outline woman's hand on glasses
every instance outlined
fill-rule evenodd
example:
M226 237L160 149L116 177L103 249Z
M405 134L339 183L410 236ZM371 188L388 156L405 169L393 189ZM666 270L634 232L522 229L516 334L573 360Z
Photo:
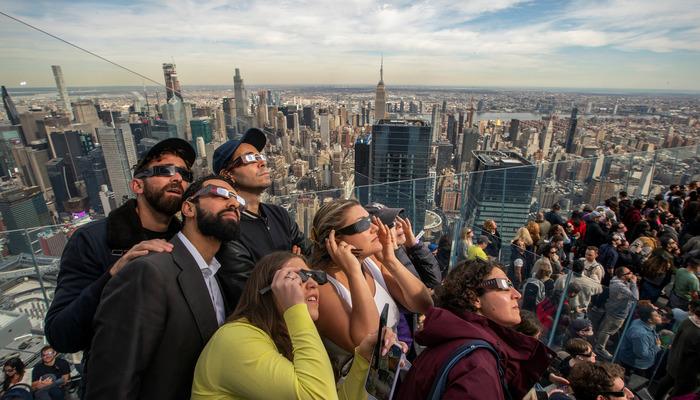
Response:
M357 257L359 255L359 251L354 246L343 241L337 241L335 234L335 230L331 230L325 244L328 252L333 262L345 272L348 276L355 273L361 273L361 264Z
M396 257L395 252L398 247L395 240L394 236L387 225L382 223L380 219L376 217L373 217L373 222L378 228L378 236L379 240L382 245L382 251L375 256L385 265L391 262L398 261Z
M406 242L405 247L408 248L412 247L416 245L416 238L412 229L412 224L408 218L402 218L397 216L396 220L401 224L404 233L406 237Z
M293 267L285 267L278 270L275 274L272 281L271 289L278 303L284 312L291 306L305 302L304 293L300 276L296 272L300 269Z

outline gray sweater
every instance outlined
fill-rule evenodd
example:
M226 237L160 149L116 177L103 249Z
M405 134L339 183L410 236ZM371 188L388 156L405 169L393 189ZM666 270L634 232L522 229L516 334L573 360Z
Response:
M637 301L639 298L639 293L637 285L635 282L625 282L617 277L613 277L610 282L609 289L609 297L606 306L606 314L614 318L625 319L628 315L629 311L633 301Z

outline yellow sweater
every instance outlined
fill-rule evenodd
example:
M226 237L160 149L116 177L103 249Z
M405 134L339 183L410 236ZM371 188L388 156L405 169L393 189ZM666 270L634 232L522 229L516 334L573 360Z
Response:
M285 358L277 349L273 341L267 333L243 320L225 324L214 334L200 355L195 371L191 398L195 400L248 399L367 399L364 383L370 363L356 352L350 372L342 384L337 388L329 359L320 337L305 304L297 304L285 310L284 317L293 347L293 363Z

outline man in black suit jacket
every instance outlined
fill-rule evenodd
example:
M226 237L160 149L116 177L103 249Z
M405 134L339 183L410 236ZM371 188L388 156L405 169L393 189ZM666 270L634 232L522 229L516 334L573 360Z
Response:
M183 230L171 240L173 247L172 252L153 253L133 260L106 285L94 322L94 335L88 367L90 374L86 395L87 399L189 399L194 370L199 354L209 339L225 318L225 304L215 275L220 265L214 256L223 241L233 240L238 236L240 215L245 202L235 191L227 178L211 176L193 182L185 193L181 210L184 220Z

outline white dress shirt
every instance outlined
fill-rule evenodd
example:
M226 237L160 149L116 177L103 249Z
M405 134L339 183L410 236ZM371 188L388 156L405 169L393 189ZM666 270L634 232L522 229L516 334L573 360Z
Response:
M192 255L201 271L206 285L216 314L217 320L219 325L222 325L225 319L225 312L223 299L219 285L214 275L217 273L221 265L215 257L213 257L211 263L207 264L197 249L186 237L182 232L178 232L178 237L189 251Z

